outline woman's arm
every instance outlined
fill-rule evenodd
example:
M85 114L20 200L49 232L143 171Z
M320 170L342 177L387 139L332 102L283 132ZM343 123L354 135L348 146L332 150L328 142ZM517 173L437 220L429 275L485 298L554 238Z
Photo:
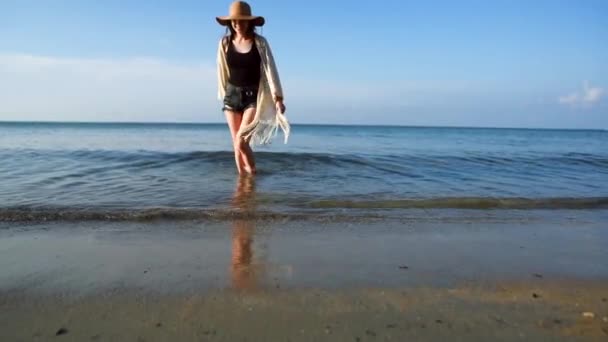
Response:
M266 39L260 36L264 44L264 49L263 49L267 63L265 72L270 86L273 98L275 102L282 102L284 97L281 83L279 75L270 45Z
M219 43L217 55L217 64L218 86L218 99L223 100L225 93L228 76L228 70L227 66L224 46L224 42L225 38L222 38Z

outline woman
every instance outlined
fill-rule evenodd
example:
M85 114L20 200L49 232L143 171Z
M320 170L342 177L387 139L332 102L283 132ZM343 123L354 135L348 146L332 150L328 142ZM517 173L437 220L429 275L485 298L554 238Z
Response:
M239 174L255 174L256 170L253 152L250 146L250 142L261 144L269 143L279 127L284 131L286 143L289 134L290 126L284 115L285 108L282 89L274 59L269 45L266 39L255 32L255 26L264 26L265 20L262 16L252 16L251 7L245 2L237 1L231 4L228 16L215 17L219 24L227 27L227 35L220 40L217 59L218 75L218 98L224 102L223 108L230 130L233 142L236 166Z

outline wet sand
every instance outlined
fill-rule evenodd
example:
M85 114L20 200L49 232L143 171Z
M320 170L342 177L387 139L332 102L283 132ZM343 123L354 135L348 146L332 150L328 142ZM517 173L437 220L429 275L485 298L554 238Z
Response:
M58 340L127 341L203 340L216 341L289 341L458 340L465 341L560 340L605 341L608 337L608 231L605 211L594 211L446 211L427 213L425 217L404 216L400 219L267 220L103 222L0 223L0 341Z
M517 284L504 284L493 290L463 287L451 289L424 288L404 289L372 289L333 291L308 289L246 292L214 291L198 295L146 295L136 292L107 294L74 298L58 297L12 297L1 301L3 308L0 318L3 327L0 337L3 341L34 340L47 340L60 336L61 340L84 341L167 341L171 340L198 341L202 340L223 341L322 341L402 341L406 339L437 341L509 341L518 340L559 341L588 340L605 341L608 331L608 308L605 285L590 282L577 284L528 282ZM586 312L593 312L594 318L582 316Z

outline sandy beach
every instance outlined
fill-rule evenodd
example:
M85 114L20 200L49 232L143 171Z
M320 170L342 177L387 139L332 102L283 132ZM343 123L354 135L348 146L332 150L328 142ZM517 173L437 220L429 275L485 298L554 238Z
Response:
M3 222L0 226L0 341L64 340L69 341L270 341L399 341L408 340L439 341L511 341L515 340L554 341L604 341L608 336L608 234L605 211L437 211L413 211L398 218L356 218L351 216L313 219L175 221L161 220L142 222Z

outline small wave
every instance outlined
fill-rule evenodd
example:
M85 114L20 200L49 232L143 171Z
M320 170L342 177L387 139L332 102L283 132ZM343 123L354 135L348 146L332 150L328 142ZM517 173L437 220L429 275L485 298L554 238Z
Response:
M608 167L608 156L598 154L580 153L536 154L502 155L479 152L472 152L461 154L428 154L423 152L417 153L365 155L361 154L310 153L302 152L274 152L258 151L255 156L268 162L277 162L289 165L295 163L308 163L316 165L343 166L372 166L379 164L389 163L393 165L412 166L429 164L435 166L439 164L477 164L481 166L519 164L552 165L588 165L604 167ZM102 161L106 163L124 164L128 166L145 168L176 163L182 163L194 161L215 162L233 161L234 156L232 151L209 151L167 152L140 150L136 151L92 150L77 150L71 151L22 149L24 150L0 150L0 156L5 157L27 156L27 160L64 158L78 160Z
M288 219L301 219L337 217L382 217L382 213L374 210L399 209L473 209L477 210L500 209L534 210L543 209L559 210L564 209L576 210L593 209L608 209L608 197L580 198L509 198L461 197L460 198L409 199L381 200L332 200L304 201L288 203L290 210L280 212L269 210L215 209L195 208L131 208L103 209L89 208L85 209L72 207L52 208L25 207L13 208L0 208L0 222L41 222L64 221L146 221L167 219L168 220L227 220L248 219L265 220ZM344 213L343 209L355 209Z
M134 221L171 220L221 220L256 219L262 220L265 219L269 220L291 218L303 218L311 215L292 213L279 213L267 211L230 210L216 209L182 208L123 209L90 209L58 208L48 209L22 208L20 209L0 209L0 222L42 222L65 221Z
M356 201L352 200L323 200L310 202L304 205L311 208L324 209L341 208L364 209L404 209L425 208L430 209L434 208L457 209L519 209L523 210L530 209L599 209L608 208L608 197L580 198L500 198L478 197L454 197L452 198L412 199Z

